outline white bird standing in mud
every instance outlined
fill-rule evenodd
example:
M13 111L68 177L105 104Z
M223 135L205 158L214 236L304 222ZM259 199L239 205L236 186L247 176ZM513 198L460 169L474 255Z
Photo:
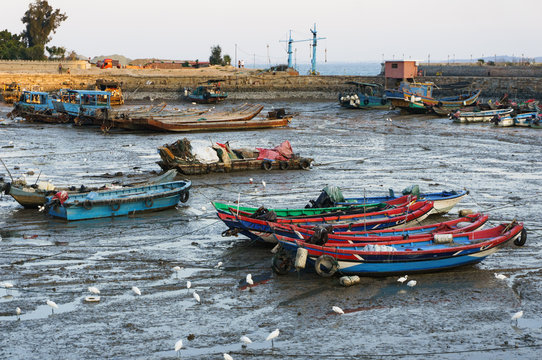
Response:
M132 290L136 295L141 295L141 292L139 288L135 286L134 287L133 285Z
M266 187L266 183L263 179L262 181L262 184L264 188Z
M10 289L14 287L14 285L10 282L2 282L1 284L0 282L0 286L6 289L6 294L8 294L8 289Z
M408 275L404 275L406 276L403 276L397 279L397 281L401 283L402 284L408 279Z
M342 310L341 308L337 306L333 306L332 309L335 313L340 314L344 314L343 308Z
M179 272L181 271L181 267L179 266L174 266L173 269L174 270L176 274L176 278L180 277L179 276Z
M186 287L188 291L191 287L191 281L187 281L186 283Z
M221 262L216 263L218 264L214 266L214 268L218 268L217 269L221 267L223 264L223 262L219 261Z
M18 320L20 319L20 315L22 312L20 308L18 306L16 309L16 313Z
M94 294L100 294L100 290L96 287L90 286L92 287L88 287L88 291Z
M523 317L523 311L518 311L520 312L516 312L511 318L512 322L514 319L516 322L516 326L518 322L518 319L522 317Z
M252 343L251 339L244 335L240 337L240 341L244 343L243 344L242 347L245 348L248 344Z
M194 299L199 303L201 303L199 294L196 294L198 293L194 291L193 294Z
M180 340L178 340L175 344L174 348L177 353L178 357L180 355L180 351L183 345L183 342L181 338Z
M47 299L46 304L51 307L52 311L52 313L54 313L54 309L58 309L59 308L57 304L54 301L48 300Z
M501 274L499 274L495 273L495 277L500 280L504 280L508 278L505 275Z
M226 353L223 353L224 360L233 360L233 357L230 355Z
M274 342L273 340L278 337L280 333L279 329L276 329L273 331L267 336L266 341L272 340L272 347L274 347Z
M410 280L407 284L407 286L412 287L416 286L417 282L416 280Z
M246 276L246 280L247 284L248 284L252 286L254 283L252 277L252 275L251 274L247 274Z

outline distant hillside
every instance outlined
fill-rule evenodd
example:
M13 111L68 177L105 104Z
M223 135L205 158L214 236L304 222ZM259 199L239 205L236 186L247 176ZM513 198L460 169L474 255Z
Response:
M92 64L93 63L95 63L98 61L103 60L107 58L118 60L121 65L125 65L129 64L132 60L121 55L115 54L113 55L103 55L97 56L91 59Z

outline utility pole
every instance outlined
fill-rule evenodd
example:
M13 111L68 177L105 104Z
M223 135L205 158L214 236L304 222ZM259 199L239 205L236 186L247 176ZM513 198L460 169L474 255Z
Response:
M238 66L237 57L237 44L235 44L235 57L234 66L236 67Z
M267 44L267 51L268 65L270 68L270 64L271 60L270 62L269 49L269 44Z

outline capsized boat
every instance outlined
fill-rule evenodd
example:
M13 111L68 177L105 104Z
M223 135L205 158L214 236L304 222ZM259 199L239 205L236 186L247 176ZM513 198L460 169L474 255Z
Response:
M86 186L77 187L73 186L69 187L56 187L52 184L44 181L36 182L37 184L29 185L22 179L4 183L0 178L0 192L4 191L5 195L10 195L21 205L26 208L38 208L46 203L47 197L61 191L65 191L69 194L78 194L87 193L93 191L106 190L118 188L140 186L144 185L157 184L167 182L172 182L178 173L174 170L169 170L157 176L141 181L125 184L109 184L98 187L84 187Z
M403 242L385 242L365 244L361 243L340 246L322 246L311 244L298 239L276 235L281 245L281 249L276 253L273 259L273 269L280 274L286 274L292 267L292 262L296 255L299 247L307 251L307 259L306 264L296 264L300 267L307 266L314 269L319 275L327 277L336 273L348 275L380 276L438 271L478 263L511 240L519 247L525 243L527 236L522 223L513 222L502 224L494 228L467 233L451 234L435 234L432 239L426 241L414 242L407 240Z
M189 197L189 190L191 186L191 182L186 180L115 190L108 190L92 192L84 194L77 194L69 195L65 192L60 192L51 197L47 198L46 208L49 209L50 215L68 220L80 220L121 216L141 212L162 210L176 206L179 201L186 202Z

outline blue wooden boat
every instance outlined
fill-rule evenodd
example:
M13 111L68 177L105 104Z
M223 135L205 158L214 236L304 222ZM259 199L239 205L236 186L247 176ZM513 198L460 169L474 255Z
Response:
M225 80L209 80L206 85L198 86L195 90L191 91L187 90L185 95L187 100L192 102L201 103L217 103L226 99L228 95L228 93L220 89L220 82Z
M83 124L87 123L101 125L106 120L108 120L108 115L111 108L110 101L111 93L106 91L86 90L78 90L62 89L60 92L60 101L54 101L53 104L54 109L59 113L66 114L77 124Z
M388 242L365 244L360 243L341 246L322 246L311 244L297 239L276 235L281 245L281 249L275 254L273 261L273 269L280 274L288 272L299 247L307 250L307 264L322 276L330 276L337 272L346 275L383 276L387 275L437 271L477 263L496 251L507 242L512 241L518 246L524 245L527 236L522 223L513 223L503 224L491 229L459 234L435 234L431 240L419 242L412 242L408 240L401 242Z
M448 212L469 193L467 190L451 191L444 191L432 193L414 193L417 197L418 201L432 201L434 205L433 213L444 214ZM388 196L344 198L344 201L334 202L335 206L344 206L358 204L366 204L382 202L387 202L398 198L405 195L402 193L397 197L391 188Z
M343 107L354 109L389 109L389 103L387 98L383 92L383 87L379 84L351 81L346 83L346 84L355 86L353 89L344 91L339 94L339 104Z
M92 192L85 194L76 194L58 193L52 197L48 197L46 206L49 210L50 215L68 220L79 220L120 216L141 212L162 210L176 206L179 201L186 202L189 197L190 181L177 181L159 184L115 190L99 191Z
M68 115L56 112L52 103L59 100L53 98L49 93L36 91L23 91L19 100L15 104L13 110L8 115L8 117L13 118L19 116L29 121L35 121L51 123L62 123L67 122L70 120Z

